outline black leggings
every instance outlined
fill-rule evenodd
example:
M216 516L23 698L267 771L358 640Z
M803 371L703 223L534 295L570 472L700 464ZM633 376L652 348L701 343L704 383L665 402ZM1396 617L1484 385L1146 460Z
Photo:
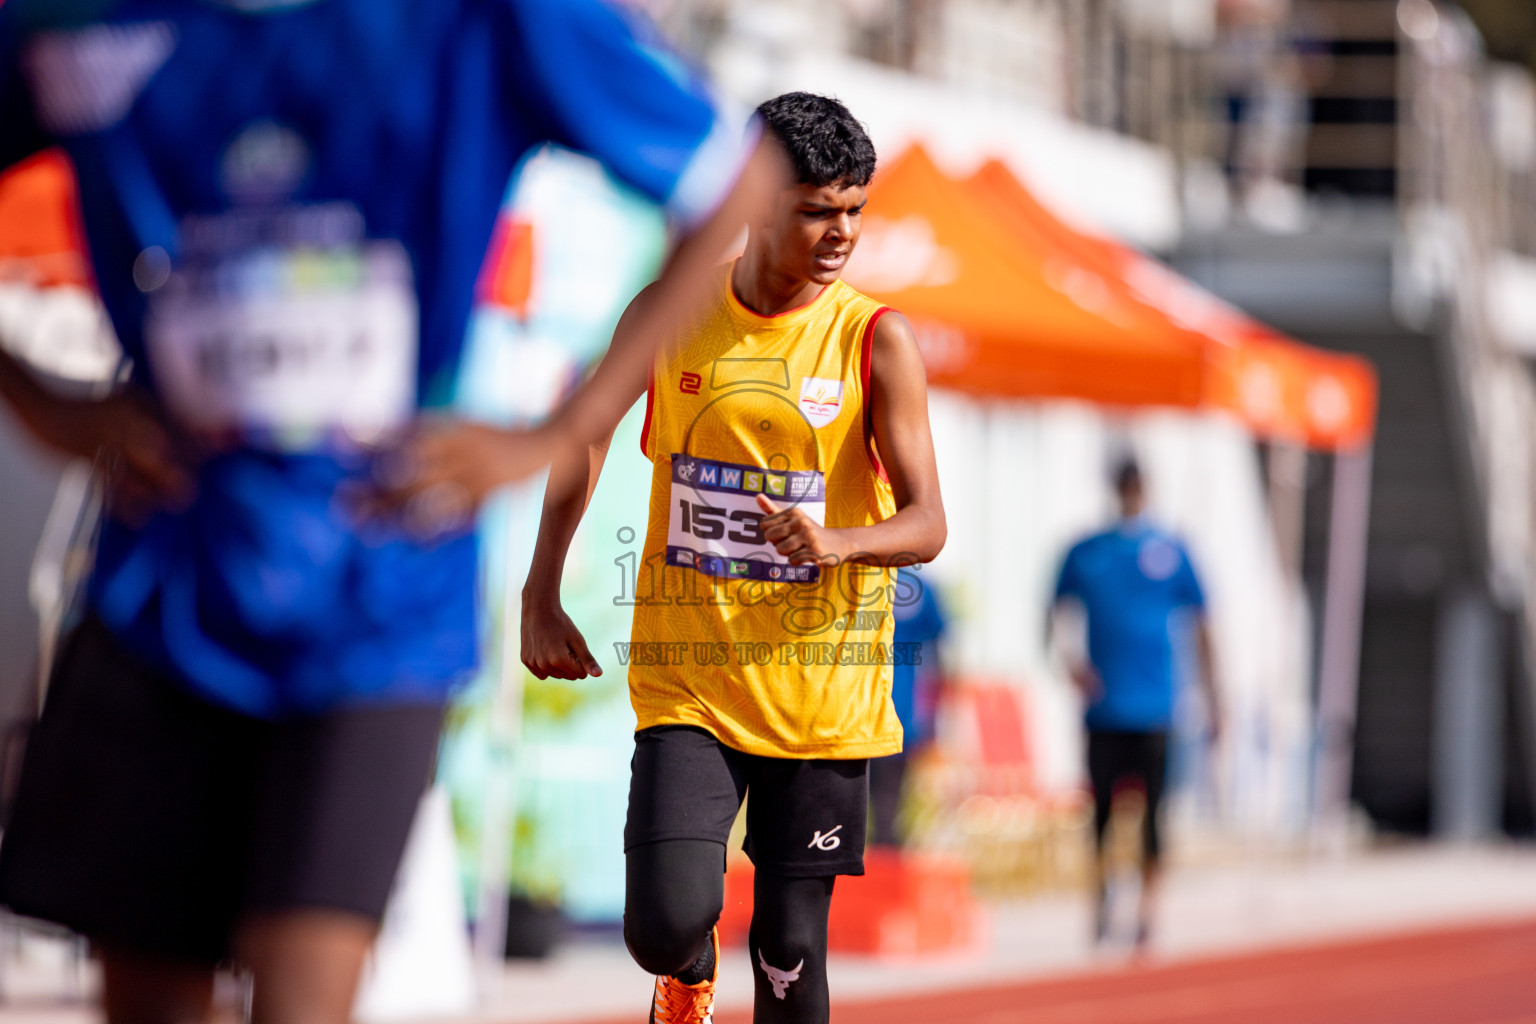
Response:
M626 898L624 933L629 950L642 969L657 975L676 975L695 963L707 950L710 932L722 913L724 896L723 846L711 840L667 840L637 846L626 852ZM830 1017L826 966L828 917L834 877L790 878L757 871L754 886L754 913L748 942L755 982L754 1024L825 1024Z

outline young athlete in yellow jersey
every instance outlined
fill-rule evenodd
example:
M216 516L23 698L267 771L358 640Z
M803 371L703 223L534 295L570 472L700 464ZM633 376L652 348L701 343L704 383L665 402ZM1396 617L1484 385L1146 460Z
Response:
M784 144L799 180L750 231L743 257L718 271L716 300L682 337L656 357L649 385L643 447L654 466L649 524L630 648L630 691L638 722L625 846L627 865L625 937L637 962L658 977L650 1019L661 1024L702 1024L710 1019L719 951L712 930L722 909L724 843L749 790L747 849L757 869L750 955L756 979L754 1019L761 1024L827 1021L826 922L836 874L863 874L868 758L899 751L902 733L890 700L891 665L911 653L892 645L893 565L928 561L941 549L946 532L928 421L924 367L906 320L839 280L855 245L876 154L860 124L835 100L794 92L758 108L765 130ZM558 601L561 567L605 453L597 451L553 470L536 552L524 596L523 661L536 675L577 678L602 671ZM628 345L629 324L655 297L643 291L617 327L614 348Z

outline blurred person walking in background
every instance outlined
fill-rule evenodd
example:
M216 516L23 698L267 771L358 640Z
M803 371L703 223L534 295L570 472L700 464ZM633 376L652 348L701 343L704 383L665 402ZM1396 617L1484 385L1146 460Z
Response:
M898 569L897 593L892 603L895 646L904 652L892 669L892 700L903 728L903 749L900 753L870 759L870 813L872 820L872 841L875 846L898 847L906 840L897 827L910 761L933 740L936 716L944 682L940 647L947 625L947 617L932 585L924 583L915 569L906 566Z
M359 0L9 2L0 7L0 168L61 145L76 167L95 277L132 371L106 399L61 398L12 357L0 353L0 396L39 443L68 456L99 459L109 474L107 514L81 621L65 643L41 719L33 730L0 860L0 899L17 913L62 923L91 939L103 963L105 1009L110 1022L194 1021L208 1016L215 965L233 955L253 970L255 1021L345 1021L435 757L444 701L478 661L474 508L491 490L535 471L560 446L606 435L623 411L612 397L642 383L656 340L671 334L708 290L701 284L747 215L777 189L783 158L722 117L704 85L659 49L644 24L598 0L449 0L425 5ZM653 291L663 300L632 318L633 348L607 363L547 425L521 434L417 413L449 405L478 272L514 165L545 141L588 153L674 216L681 238Z
M1075 604L1087 620L1086 659L1080 651L1069 654L1068 672L1084 697L1088 770L1094 804L1096 940L1103 942L1110 938L1111 914L1105 856L1105 838L1116 790L1131 783L1144 793L1140 902L1135 942L1143 950L1150 940L1163 848L1160 818L1168 756L1168 739L1178 695L1179 648L1189 632L1195 641L1212 743L1219 737L1221 711L1203 590L1183 543L1148 520L1143 476L1137 462L1127 459L1113 474L1121 519L1111 528L1077 542L1066 554L1055 588L1054 608Z
M654 464L647 535L628 655L630 700L638 717L624 845L626 857L625 939L637 963L656 976L650 1019L657 1024L709 1024L718 972L726 845L743 800L747 800L746 850L756 868L750 942L756 1024L825 1024L830 1012L827 966L828 916L836 876L864 874L869 759L901 750L901 727L890 699L892 565L932 560L947 536L928 417L925 369L906 319L854 290L840 279L858 240L876 153L862 126L842 104L826 97L790 92L757 108L767 131L782 143L796 168L797 184L782 191L771 212L751 222L743 256L706 274L716 294L705 315L658 355L649 388L636 387L625 406L648 395L642 449ZM560 585L569 548L606 456L605 445L553 469L523 604L523 660L538 677L581 678L602 671L561 604ZM615 333L613 351L627 347L632 319L662 298L649 289L636 297Z

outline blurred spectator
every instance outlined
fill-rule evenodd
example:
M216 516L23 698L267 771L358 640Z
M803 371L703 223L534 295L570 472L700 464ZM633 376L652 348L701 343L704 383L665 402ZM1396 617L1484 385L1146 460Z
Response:
M892 699L903 728L903 750L897 754L870 760L870 799L874 845L899 846L903 839L897 826L908 765L933 739L936 712L944 680L939 646L947 627L947 618L932 585L925 584L913 568L900 568L893 610L895 622L894 643L906 653L893 668Z
M1078 542L1067 553L1055 588L1054 605L1077 604L1087 620L1086 659L1079 651L1068 655L1068 668L1086 703L1087 761L1095 808L1096 870L1096 937L1101 943L1109 938L1111 920L1103 845L1116 789L1131 783L1146 795L1142 834L1142 885L1135 944L1142 948L1149 942L1162 854L1160 815L1177 687L1175 629L1193 625L1202 676L1213 742L1221 719L1202 587L1182 543L1146 519L1144 483L1138 464L1128 459L1114 473L1121 520L1109 529Z
M611 396L643 380L657 341L675 331L707 293L718 254L775 186L781 160L721 113L703 82L666 54L642 21L598 0L452 0L424 5L353 0L123 0L99 4L12 0L0 7L0 169L57 145L73 160L96 281L133 370L121 390L102 399L61 397L0 346L0 396L39 444L107 469L109 498L83 621L63 646L41 718L32 732L0 858L0 897L14 912L61 923L91 939L102 960L108 1021L205 1020L217 963L235 955L254 972L254 1021L345 1021L435 757L444 702L478 661L475 506L492 491L547 464L553 450L607 434L626 408ZM520 433L418 412L451 404L478 272L513 169L530 149L552 142L586 153L672 214L681 231L629 353L613 357L542 427Z

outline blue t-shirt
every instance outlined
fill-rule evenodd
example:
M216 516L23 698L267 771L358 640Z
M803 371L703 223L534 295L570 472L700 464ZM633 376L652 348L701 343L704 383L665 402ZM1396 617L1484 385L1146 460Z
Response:
M932 739L936 707L936 683L939 671L938 642L946 629L947 621L941 604L931 583L923 581L914 569L903 567L898 569L898 595L893 603L894 633L893 642L899 645L914 645L919 653L916 660L909 653L897 659L893 667L892 700L903 728L905 749L910 750Z
M68 0L10 0L0 8L0 168L50 145L63 145L78 171L83 217L100 292L139 382L184 418L235 419L242 442L200 466L193 506L134 528L114 520L102 530L90 605L129 649L215 700L256 716L313 711L355 701L438 701L477 664L476 543L469 534L426 546L394 531L359 531L337 501L338 485L370 472L366 449L344 439L451 402L475 285L511 172L530 149L549 142L589 154L686 225L707 216L731 185L750 140L721 114L702 81L661 48L643 23L603 0ZM261 381L295 379L308 383L261 392Z
M1055 598L1079 600L1087 616L1088 656L1102 683L1103 695L1086 709L1086 722L1090 729L1141 731L1165 730L1171 726L1175 697L1175 646L1173 633L1182 613L1202 613L1206 604L1202 589L1185 548L1178 539L1138 519L1080 541L1067 554L1057 582Z

